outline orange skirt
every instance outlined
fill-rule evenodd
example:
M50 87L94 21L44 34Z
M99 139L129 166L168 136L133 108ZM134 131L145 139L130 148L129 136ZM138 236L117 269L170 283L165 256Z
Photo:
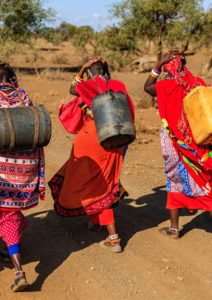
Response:
M58 214L62 216L74 216L86 214L90 215L98 213L109 207L118 200L119 182L120 175L123 159L123 149L121 148L111 151L106 150L102 147L100 145L98 140L94 121L89 119L77 135L73 145L71 155L68 161L64 165L50 181L49 183L55 203L55 209Z

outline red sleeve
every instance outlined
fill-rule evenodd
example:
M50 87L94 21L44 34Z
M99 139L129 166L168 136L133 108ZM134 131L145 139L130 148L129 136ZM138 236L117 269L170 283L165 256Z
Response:
M158 107L161 118L165 118L165 106L166 90L166 84L165 80L161 80L155 83L157 84L155 85L156 89L156 93L158 105Z
M71 134L77 134L83 125L84 122L83 117L83 113L81 109L80 110L79 105L82 102L81 98L77 97L75 97L66 103L60 106L59 111L59 115L58 117L60 121L66 130L68 132Z

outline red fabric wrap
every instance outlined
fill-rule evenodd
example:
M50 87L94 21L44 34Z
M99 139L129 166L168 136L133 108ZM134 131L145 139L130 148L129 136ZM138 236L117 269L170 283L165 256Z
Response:
M109 224L113 224L115 223L114 214L114 210L112 209L106 209L99 213L88 216L90 217L90 221L94 224L98 224L102 226L109 225Z
M61 105L59 109L59 119L63 125L67 132L68 132L71 134L77 134L80 130L82 127L84 123L84 118L83 112L80 108L79 105L82 101L80 97L76 97L72 99L65 104Z
M210 198L206 196L193 197L189 197L185 195L182 193L173 192L169 192L168 195L167 199L167 203L166 208L168 209L185 208L185 207L192 210L195 209L199 209L203 210L210 211L212 210L212 202Z
M19 211L15 211L11 212L0 212L0 235L8 247L12 245L19 244L21 240L22 234L25 228L27 227L28 223L26 219L23 214Z
M181 74L174 72L173 79L162 80L156 83L156 92L158 101L159 111L161 118L166 120L168 124L168 129L175 137L170 136L173 144L179 155L181 160L190 174L201 188L205 191L208 196L212 198L212 160L210 151L207 146L200 146L195 143L187 120L183 108L183 100L187 93L198 85L202 85L206 86L205 82L201 78L195 77L184 66L184 72Z

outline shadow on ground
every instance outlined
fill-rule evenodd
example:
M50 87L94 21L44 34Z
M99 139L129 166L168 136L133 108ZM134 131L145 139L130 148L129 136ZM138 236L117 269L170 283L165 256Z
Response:
M87 229L87 217L69 218L62 218L57 216L53 210L50 210L32 214L28 217L30 226L25 233L22 246L23 263L34 262L39 262L35 269L38 274L37 278L30 288L30 292L40 291L43 284L47 277L53 272L70 256L72 252L78 251L105 238L107 234L103 229L101 232L89 232ZM123 200L116 210L116 215L118 230L122 239L124 248L128 242L132 238L135 233L158 226L161 223L168 220L168 214L165 208L166 194L164 187L158 187L153 189L153 193L141 197L135 200L131 199ZM206 212L193 218L191 222L185 225L182 231L185 234L194 228L204 229L208 232L212 232L212 226ZM188 214L185 210L182 215Z

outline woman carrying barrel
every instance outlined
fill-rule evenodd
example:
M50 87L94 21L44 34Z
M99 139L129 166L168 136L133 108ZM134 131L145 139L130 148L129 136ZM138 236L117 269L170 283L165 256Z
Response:
M27 221L21 211L27 209L31 208L37 205L41 194L43 198L45 189L44 182L44 159L42 149L40 149L32 153L14 152L0 152L0 235L7 246L15 271L15 280L11 288L14 292L25 290L28 286L25 274L22 269L20 250L20 244L23 231L27 225ZM18 85L16 74L9 64L0 61L0 109L14 108L22 106L31 106L32 103L27 93L21 88Z
M171 225L170 227L160 229L161 233L174 238L179 238L179 214L181 208L186 207L191 211L199 209L207 211L212 215L212 152L210 146L198 146L195 142L183 109L183 99L191 90L200 85L206 85L202 79L194 76L185 65L185 60L178 51L170 51L160 60L152 71L145 84L144 90L151 95L157 97L160 116L162 120L161 139L162 152L165 162L165 172L167 179L167 190L168 194L167 201L167 209L169 209ZM166 76L166 79L156 82L161 72L162 66Z
M117 80L110 79L110 75L107 64L101 57L95 57L88 60L83 66L71 86L70 93L77 96L70 103L74 108L67 116L67 121L62 123L70 133L77 133L72 149L70 158L57 174L53 177L49 183L55 203L55 209L58 214L65 217L71 216L88 215L92 224L106 225L109 236L99 244L105 248L117 253L122 251L120 243L120 239L116 229L113 208L118 200L124 196L125 191L120 184L120 174L123 161L123 146L114 150L105 150L100 144L98 140L92 113L92 99L101 92L105 92L109 89L115 92L121 91L127 95L128 94L123 83ZM128 97L132 112L134 111L133 105L129 95ZM67 107L65 105L60 112L62 115ZM84 81L85 75L87 77Z

